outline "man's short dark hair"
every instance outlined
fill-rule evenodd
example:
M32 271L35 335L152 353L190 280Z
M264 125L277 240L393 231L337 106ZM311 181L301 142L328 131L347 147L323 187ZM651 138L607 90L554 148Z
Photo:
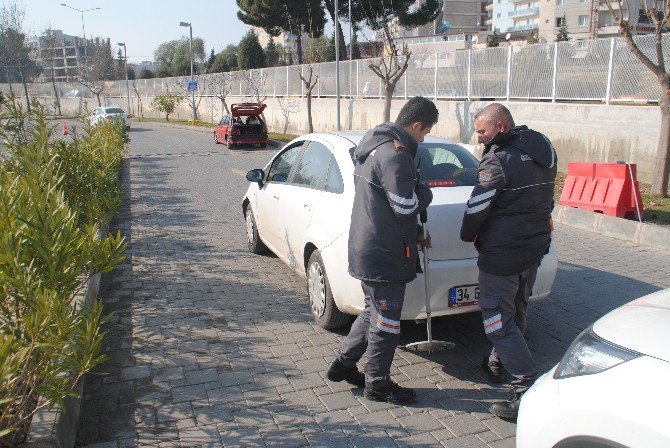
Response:
M416 122L421 122L423 129L434 126L437 122L439 113L434 103L423 97L417 96L408 100L399 113L395 122L398 126L405 127L410 126Z
M482 118L493 125L499 121L504 123L508 130L515 127L514 120L511 113L508 108L499 103L491 103L475 114L475 119Z

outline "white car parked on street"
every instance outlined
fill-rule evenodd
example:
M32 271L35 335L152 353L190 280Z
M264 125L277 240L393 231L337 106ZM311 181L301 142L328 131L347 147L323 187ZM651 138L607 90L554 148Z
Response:
M618 308L598 320L576 338L558 365L539 379L522 397L517 423L517 448L653 448L670 447L670 426L668 422L667 404L670 399L668 381L670 374L670 288L640 298Z
M251 183L243 199L242 208L246 220L249 249L256 254L268 248L297 273L306 277L311 308L315 321L324 328L331 329L344 325L351 315L359 314L365 304L360 282L348 274L348 235L354 192L352 156L354 149L364 136L362 132L313 133L295 139L278 152L264 169L251 170L246 176ZM460 241L460 227L466 203L476 182L478 161L472 154L449 140L429 136L419 146L417 160L422 180L432 188L434 198L428 209L427 228L431 236L432 248L428 250L431 306L433 316L438 316L477 311L478 285L477 253L473 245ZM407 285L402 320L426 319L424 278L419 274L417 279ZM546 297L550 292L557 271L557 256L553 244L541 263L533 293L534 298Z
M89 117L90 127L94 127L100 123L106 120L110 121L118 119L124 121L127 129L130 130L132 122L131 119L131 115L127 114L123 109L116 107L100 107L93 110Z

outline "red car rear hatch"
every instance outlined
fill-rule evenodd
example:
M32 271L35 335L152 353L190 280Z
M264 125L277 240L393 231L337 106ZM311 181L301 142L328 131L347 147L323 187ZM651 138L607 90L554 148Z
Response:
M266 104L262 103L237 103L231 105L232 116L237 116L261 115L266 107Z

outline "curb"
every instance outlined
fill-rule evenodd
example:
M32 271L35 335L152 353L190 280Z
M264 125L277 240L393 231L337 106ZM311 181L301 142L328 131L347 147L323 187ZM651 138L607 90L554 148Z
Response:
M25 441L20 446L27 448L62 448L75 446L79 418L85 377L83 377L75 388L76 396L69 396L64 399L64 409L58 403L52 408L44 407L35 413L31 421ZM85 303L91 305L98 295L100 284L101 274L99 273L91 277L80 293L74 298L74 304L78 307ZM108 232L108 225L99 230L98 238L103 239Z
M553 219L557 222L606 236L630 242L639 245L653 247L670 252L670 228L625 219L565 206L556 205L552 213Z

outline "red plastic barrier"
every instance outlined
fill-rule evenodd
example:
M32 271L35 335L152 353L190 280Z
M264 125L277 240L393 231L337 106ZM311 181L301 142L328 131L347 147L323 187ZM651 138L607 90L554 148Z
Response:
M643 205L636 176L636 165L623 163L568 163L568 174L559 201L561 205L579 208L614 216L635 219L641 218L643 211ZM637 206L635 200L637 196Z

